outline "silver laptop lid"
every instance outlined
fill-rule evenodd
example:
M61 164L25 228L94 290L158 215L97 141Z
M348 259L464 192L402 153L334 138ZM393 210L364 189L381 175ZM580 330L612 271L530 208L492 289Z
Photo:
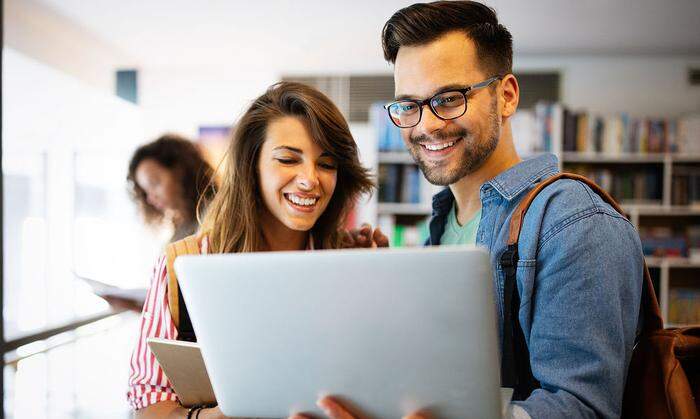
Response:
M295 412L319 412L314 403L319 396L328 394L347 399L371 417L395 419L418 409L425 409L440 418L500 418L499 370L494 298L489 258L485 251L471 247L431 248L258 253L178 257L175 268L221 411L232 417L284 417Z

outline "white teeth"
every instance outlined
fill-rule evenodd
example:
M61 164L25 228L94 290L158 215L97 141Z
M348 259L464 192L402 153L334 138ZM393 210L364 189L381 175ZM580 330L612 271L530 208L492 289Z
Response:
M439 144L423 144L423 146L427 149L431 151L437 151L453 146L455 142L451 142Z
M289 200L295 204L303 206L311 206L315 204L317 200L317 198L301 198L295 195L291 194L286 195Z

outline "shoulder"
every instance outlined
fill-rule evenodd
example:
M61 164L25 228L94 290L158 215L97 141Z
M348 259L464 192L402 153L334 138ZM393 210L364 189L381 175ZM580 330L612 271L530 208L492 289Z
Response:
M573 225L590 224L594 227L599 224L604 223L607 230L602 233L612 235L618 234L621 230L636 231L630 222L587 185L581 181L569 179L561 179L544 188L533 201L525 217L523 229L535 234L534 228L538 231L537 237L538 247L540 247L553 236ZM574 235L578 232L586 231L586 229L576 228L568 230Z
M556 214L571 215L576 212L587 211L595 211L621 216L618 212L607 203L594 191L587 185L583 182L571 179L560 179L543 189L533 201L532 206L546 207L550 215L558 215Z

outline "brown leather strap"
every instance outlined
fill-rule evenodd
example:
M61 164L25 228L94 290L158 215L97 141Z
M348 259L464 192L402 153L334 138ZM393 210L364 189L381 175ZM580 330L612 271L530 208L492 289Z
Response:
M513 214L510 225L508 245L517 245L524 217L529 207L539 192L547 186L556 181L562 179L567 179L576 180L582 182L588 186L619 213L624 216L624 212L617 202L605 191L592 181L582 176L576 174L563 172L548 178L540 183L522 199ZM646 332L663 329L663 322L655 293L649 272L645 261L644 266L644 287L641 301L644 319L643 332Z
M200 248L199 243L200 239L197 235L191 235L180 240L169 244L166 247L167 268L168 280L168 300L170 313L176 328L179 327L180 314L179 305L179 289L176 274L174 268L174 261L178 256L190 254L200 254Z

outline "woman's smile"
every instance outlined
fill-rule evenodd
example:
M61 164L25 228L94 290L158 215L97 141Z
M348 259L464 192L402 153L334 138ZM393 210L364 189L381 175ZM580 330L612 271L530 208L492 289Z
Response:
M320 197L316 195L303 194L297 193L283 193L284 197L289 205L293 210L302 212L311 213L315 211L318 202Z

